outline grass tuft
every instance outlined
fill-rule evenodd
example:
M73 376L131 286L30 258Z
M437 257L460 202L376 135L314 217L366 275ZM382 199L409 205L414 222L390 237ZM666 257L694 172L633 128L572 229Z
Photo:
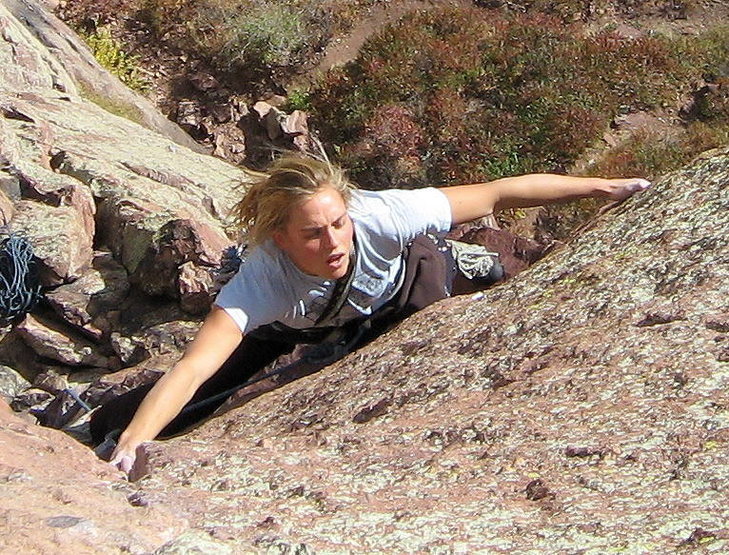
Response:
M113 37L110 29L106 26L102 26L90 33L83 36L97 61L105 68L120 79L123 83L133 90L143 93L149 89L150 84L149 80L143 77L138 63L138 57L125 52L121 43Z

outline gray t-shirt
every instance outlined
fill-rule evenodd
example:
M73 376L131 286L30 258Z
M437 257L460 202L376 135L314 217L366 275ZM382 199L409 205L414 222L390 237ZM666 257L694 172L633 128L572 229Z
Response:
M450 205L445 195L435 187L417 190L355 191L349 206L349 213L353 221L357 247L357 262L351 288L347 299L339 313L319 325L340 325L355 318L371 314L395 296L404 278L403 250L418 234L429 233L435 234L447 232L452 224ZM277 321L297 329L312 327L326 307L333 292L336 281L306 274L297 268L285 253L278 248L272 240L268 240L251 252L235 275L221 290L214 303L225 310L245 334L261 326Z

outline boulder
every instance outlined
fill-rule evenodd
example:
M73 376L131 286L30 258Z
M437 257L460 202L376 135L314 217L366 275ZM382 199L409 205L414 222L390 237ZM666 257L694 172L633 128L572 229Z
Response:
M69 329L65 329L51 321L30 315L27 315L23 321L15 328L25 341L39 356L54 360L70 366L91 366L101 368L108 368L112 363L107 356L101 353L97 346Z
M182 535L186 528L186 522L152 499L143 497L137 489L121 479L119 472L96 458L90 450L61 432L32 425L0 410L0 481L3 485L2 508L5 532L0 539L0 551L7 553L43 553L116 552L149 553Z
M77 219L88 237L94 237L95 231L95 216L96 208L93 196L88 188L70 177L58 174L37 164L25 164L21 161L16 167L16 174L19 180L20 191L23 198L37 201L53 207L68 207L75 210Z
M9 1L0 6L0 69L1 81L5 87L21 90L31 87L54 89L74 94L78 93L75 82L57 58L49 55L47 48L42 44L30 29L21 23L24 19L18 19L18 12L22 9L36 19L34 7L41 9L40 5L30 2L24 6L19 2ZM78 38L68 31L66 35L78 45ZM48 13L42 10L43 15Z
M30 387L30 383L19 373L12 368L11 367L0 364L0 398L3 398L7 402L11 401L15 396Z
M478 295L447 299L419 313L368 346L320 372L259 397L181 437L149 445L144 492L176 505L194 529L203 528L234 546L253 544L260 550L281 544L300 551L556 551L629 549L671 552L699 544L718 552L729 548L726 470L729 463L729 428L726 423L729 325L725 309L729 290L729 188L729 148L706 154L605 214L581 236L505 283Z
M206 295L212 285L212 279L208 272L219 266L223 252L230 244L230 240L220 231L211 226L189 219L171 220L160 228L143 257L136 266L130 277L131 281L139 286L142 291L152 295L166 295L173 298L180 297L187 299ZM207 311L211 300L207 298L199 312ZM193 306L196 301L190 300L186 306ZM197 284L191 287L191 281Z
M21 201L16 204L16 211L9 229L28 240L39 263L41 281L44 286L52 286L71 282L79 278L90 265L93 257L92 245L94 236L88 234L84 226L83 220L78 217L78 213L73 207L67 206L54 207L32 201Z
M125 269L107 252L95 252L91 265L80 278L70 284L63 285L46 293L46 299L53 309L67 322L97 341L110 335L115 314L128 294L129 286Z
M167 137L174 142L202 153L203 148L181 129L162 115L149 100L129 89L114 76L99 65L84 42L38 0L6 0L0 8L0 82L8 89L25 90L29 87L53 89L76 96L80 94L116 113L126 114L142 125Z

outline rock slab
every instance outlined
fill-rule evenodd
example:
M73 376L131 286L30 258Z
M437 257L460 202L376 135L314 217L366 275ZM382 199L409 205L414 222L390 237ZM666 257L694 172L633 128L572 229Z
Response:
M206 424L187 436L151 445L151 473L142 486L145 491L179 507L195 527L203 526L231 545L321 552L526 552L669 552L697 547L712 553L729 550L729 503L729 312L729 148L705 154L685 169L664 177L650 190L609 211L585 234L504 284L479 295L449 299L423 311L368 346L327 369L262 396Z

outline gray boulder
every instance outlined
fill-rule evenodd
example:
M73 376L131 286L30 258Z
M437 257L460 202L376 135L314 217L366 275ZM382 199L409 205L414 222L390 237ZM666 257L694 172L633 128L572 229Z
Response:
M55 90L77 96L81 96L107 107L116 113L125 114L144 126L161 134L181 145L203 153L202 148L181 129L162 115L147 99L129 89L116 78L99 65L84 42L40 2L35 0L4 0L0 10L0 69L0 74L6 87L15 90L24 90L30 87Z

